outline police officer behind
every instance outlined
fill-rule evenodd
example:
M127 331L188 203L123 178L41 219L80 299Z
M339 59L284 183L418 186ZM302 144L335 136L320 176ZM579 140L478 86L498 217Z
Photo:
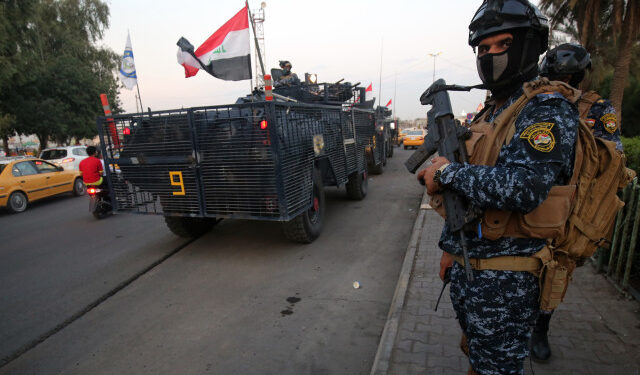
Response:
M590 54L580 44L564 43L548 51L540 66L540 75L550 79L565 82L577 88L584 78L586 71L591 69ZM622 152L622 147L615 109L608 100L603 99L594 91L589 91L582 94L577 103L580 116L591 128L594 135L616 143L616 148ZM538 361L546 361L552 355L548 340L548 331L552 312L540 311L531 339L531 356Z
M577 88L584 78L586 71L591 69L591 63L590 54L580 44L564 43L548 51L540 66L540 75L548 78L565 82ZM610 101L603 98L593 90L583 93L577 104L580 116L591 128L594 135L616 143L616 147L619 151L623 150L621 141L616 112Z
M417 176L424 178L429 195L449 189L467 198L470 203L485 210L499 210L509 212L515 216L531 212L545 200L552 186L565 184L572 172L578 123L578 115L574 106L560 94L552 92L533 96L513 121L515 132L500 149L494 166L462 164L437 156L429 167ZM462 347L468 354L471 368L467 374L524 374L523 363L529 352L530 328L537 318L539 307L539 279L531 272L473 268L473 281L467 281L461 261L462 249L459 239L445 225L438 245L444 250L441 262L441 278L447 268L451 267L450 297L463 333ZM538 76L538 57L548 48L548 21L536 7L525 0L489 1L481 5L470 24L469 44L477 50L477 67L480 78L493 95L472 125L485 124L495 128L495 120L523 95L523 83L533 80ZM479 233L466 233L470 259L490 259L507 257L527 258L545 248L546 239L504 236L491 241Z
M284 86L299 85L300 81L297 75L291 71L293 65L288 61L284 60L279 62L279 65L282 70L282 74L276 81L275 85L276 87L280 86Z

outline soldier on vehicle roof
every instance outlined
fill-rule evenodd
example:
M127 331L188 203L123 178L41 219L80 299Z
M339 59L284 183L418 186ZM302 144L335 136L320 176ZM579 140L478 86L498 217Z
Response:
M300 81L296 73L291 72L292 65L289 61L283 60L279 62L279 65L282 70L283 74L276 80L275 85L276 87L280 86L284 86L299 85Z
M477 53L476 63L481 80L492 95L471 125L474 137L467 141L470 163L464 164L438 157L417 178L424 178L428 192L431 196L447 189L463 196L473 205L485 211L484 221L478 224L483 230L466 234L470 259L473 269L473 280L467 280L464 271L461 242L445 224L439 243L443 252L440 275L443 279L446 269L451 268L451 300L463 332L461 347L469 357L470 367L468 374L499 375L524 373L523 363L529 352L530 327L535 323L539 309L539 272L542 263L532 255L548 251L545 239L531 235L516 236L508 231L523 229L515 225L489 240L486 217L491 212L500 212L514 219L530 212L544 203L553 185L564 185L572 175L572 171L579 118L577 110L566 97L547 87L555 87L547 82L532 82L538 75L538 57L548 49L548 21L535 6L525 0L485 1L474 16L469 27L469 43ZM497 120L512 125L507 129L514 130L499 149L486 141L497 126ZM494 163L480 164L480 155L495 149ZM525 90L535 93L529 97L524 95ZM525 228L535 232L535 228Z

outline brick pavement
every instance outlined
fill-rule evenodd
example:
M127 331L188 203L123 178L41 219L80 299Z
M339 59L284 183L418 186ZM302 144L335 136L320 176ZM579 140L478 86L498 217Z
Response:
M549 362L542 364L527 360L525 364L527 374L544 375L551 374L584 375L640 375L640 306L638 302L624 299L602 275L596 274L591 266L587 265L577 270L564 302L555 313L551 321L550 339L553 355ZM422 228L416 240L417 246L411 267L404 267L403 272L411 272L404 296L400 295L397 311L391 311L389 315L398 317L393 329L386 329L372 371L374 375L391 374L396 375L419 374L441 375L450 374L466 374L469 363L458 347L460 331L450 300L447 287L437 312L433 310L442 285L438 274L441 251L436 247L444 221L432 210L423 210L418 218L417 225L422 224ZM393 344L384 344L384 340L393 340ZM390 349L388 355L384 355L385 347Z

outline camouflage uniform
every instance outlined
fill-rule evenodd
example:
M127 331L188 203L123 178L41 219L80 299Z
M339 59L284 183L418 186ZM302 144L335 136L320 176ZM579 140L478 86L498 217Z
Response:
M623 147L620 138L620 131L618 124L616 111L610 101L605 99L600 99L592 105L585 120L588 125L592 128L594 136L600 137L607 140L612 141L616 143L616 147L619 151L623 151Z
M516 121L516 132L509 144L502 147L495 167L452 163L442 173L440 180L444 188L453 190L468 198L471 203L479 207L524 212L531 212L546 198L552 186L564 184L571 176L577 135L578 113L574 106L558 93L538 94L525 106ZM473 271L475 281L467 282L463 267L455 263L452 270L450 296L460 324L467 337L470 353L470 361L474 370L481 374L524 374L523 362L529 353L528 344L530 329L538 315L539 280L531 273L511 271ZM501 238L492 242L475 234L467 233L469 257L474 258L488 258L507 255L528 256L538 252L545 244L545 240L528 238ZM526 134L542 124L551 125L552 150L540 151ZM445 251L455 255L463 255L459 240L445 225L438 245ZM487 121L491 121L523 94L521 89L509 97L505 104L494 114L488 116Z
M297 75L296 73L291 73L285 76L281 76L279 80L276 82L276 86L294 85L298 85L300 84L300 80Z

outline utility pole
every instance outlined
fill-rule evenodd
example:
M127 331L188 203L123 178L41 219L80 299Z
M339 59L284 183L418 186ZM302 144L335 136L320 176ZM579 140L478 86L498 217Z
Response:
M434 54L430 53L428 55L434 58L433 69L433 82L431 83L435 82L435 73L436 61L436 57L438 56L443 52L438 52Z

